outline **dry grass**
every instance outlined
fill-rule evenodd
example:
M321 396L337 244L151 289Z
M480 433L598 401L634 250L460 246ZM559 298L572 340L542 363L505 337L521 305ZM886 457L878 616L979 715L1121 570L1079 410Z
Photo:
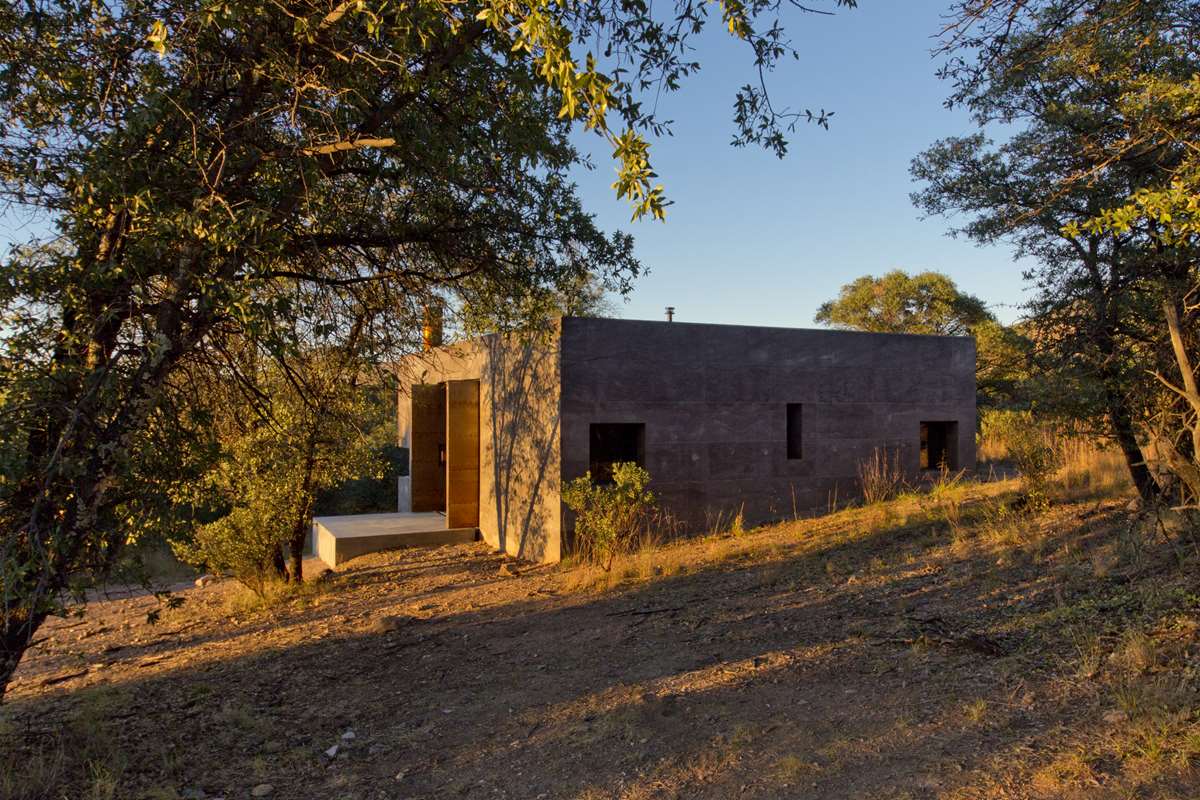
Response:
M333 628L299 629L296 662L274 644L287 675L307 677L355 659L368 676L333 705L387 745L402 741L404 750L326 764L320 755L345 723L307 716L277 718L267 677L250 691L230 691L264 675L261 666L230 667L239 679L219 680L210 672L161 682L153 701L165 727L195 725L179 710L202 706L213 724L204 756L177 749L204 773L237 772L216 782L242 797L259 779L288 787L276 796L372 796L380 777L422 765L396 788L399 797L486 793L485 779L512 796L559 779L545 796L595 799L707 796L928 797L999 800L1054 798L1192 800L1200 786L1200 640L1195 559L1181 566L1161 535L1135 525L1113 483L1102 476L1080 482L1048 511L1035 513L1016 503L1017 481L978 483L945 472L926 487L885 502L749 530L732 514L713 532L691 540L646 536L608 572L579 564L527 569L498 581L493 556L479 553L479 569L430 562L439 583L404 585L413 562L397 560L393 573L361 568L362 587L355 589L355 567L325 589ZM70 742L94 741L63 762L53 738L0 766L0 800L63 800L53 787L69 771L73 798L160 797L145 782L170 783L174 767L137 778L137 758L156 760L153 725L120 716L132 699L74 692ZM409 630L376 638L339 636L363 616L366 588L427 617ZM323 725L320 735L298 746L304 774L287 785L282 756L269 758L240 743L279 739ZM144 737L129 767L102 746L115 725L140 726ZM1004 645L1002 654L984 654L952 644L961 632L979 633ZM406 659L416 679L394 695L378 687ZM306 606L281 590L266 631ZM574 776L556 772L563 752L589 753ZM561 664L561 675L584 676L572 690L549 702L562 677L542 667ZM499 758L520 765L524 778L493 769ZM453 762L439 762L448 742L461 747ZM477 702L484 681L496 702ZM512 654L504 670L496 670L496 654ZM669 715L658 698L680 698ZM921 627L925 618L941 619L946 628ZM450 715L469 706L476 721ZM876 791L854 796L858 780ZM293 791L302 781L311 782L312 793ZM1086 453L1068 464L1097 463ZM404 765L382 770L388 757ZM351 774L359 785L337 784Z
M725 515L710 534L683 538L656 532L644 535L636 551L616 557L610 572L566 559L560 566L569 591L606 592L665 577L688 574L732 564L788 559L816 550L843 551L820 562L826 576L885 569L877 561L877 551L889 545L877 538L889 532L924 531L937 536L947 529L964 538L972 538L980 520L991 514L1016 487L1012 482L976 483L950 472L934 483L929 493L907 491L888 501L851 507L821 517L792 520L753 530L745 528L740 513Z
M905 474L900 461L900 454L898 450L891 452L890 457L886 448L875 448L871 456L860 463L858 467L861 494L865 503L869 505L888 501L898 496L905 486Z
M49 735L18 737L14 730L0 730L0 738L11 739L2 750L4 756L0 763L0 800L84 800L114 800L120 796L120 787L128 765L128 755L121 749L116 732L116 718L132 704L133 696L127 689L102 687L78 692L72 712L61 729ZM66 777L71 774L83 774L81 794L70 794L66 788Z
M977 462L982 466L1000 463L1006 460L1009 455L1008 445L1002 438L994 435L988 435L977 438L976 453Z
M1059 443L1062 456L1062 465L1055 476L1056 489L1054 500L1071 502L1088 499L1110 498L1126 494L1133 489L1124 458L1120 451L1082 438L1062 438Z
M1116 497L1131 491L1132 486L1123 454L1109 443L1098 442L1083 435L1046 432L1048 442L1057 454L1060 466L1053 477L1054 487L1053 499L1059 502L1074 502L1082 500ZM976 450L977 460L981 468L994 471L1007 465L1010 459L1009 446L1003 438L993 433L978 437Z
M232 587L225 595L225 611L232 616L243 616L256 614L288 605L295 602L315 601L323 594L330 590L331 584L325 581L307 580L300 585L281 580L265 582L261 595L240 584Z
M1147 626L1156 608L1169 606L1175 596L1155 581L1126 585L1127 575L1144 573L1152 566L1152 533L1122 521L1094 541L1065 542L1061 533L1089 517L1084 502L1117 509L1130 488L1120 453L1079 440L1064 441L1063 465L1055 477L1055 507L1037 514L1018 505L1015 481L981 484L944 472L921 493L899 493L890 500L847 509L819 519L799 520L735 535L733 525L706 537L647 548L630 557L618 582L592 583L590 588L613 589L621 584L717 568L732 563L779 562L778 583L783 591L798 590L814 582L795 569L806 553L821 551L818 568L829 578L886 582L910 560L888 543L903 531L922 544L925 559L939 546L961 560L986 555L999 569L1016 563L1075 583L1074 596L1053 588L1057 606L1050 614L1066 621L1049 625L1061 647L1053 648L1057 675L1051 682L1064 697L1081 691L1092 717L1078 732L1049 740L1044 753L1006 763L1000 771L1009 775L1003 788L984 775L982 783L992 789L961 797L1015 797L1110 798L1141 796L1139 787L1163 787L1148 796L1177 799L1200 796L1177 787L1200 787L1200 708L1196 704L1197 678L1183 671L1200 645L1199 624L1188 629L1182 644L1164 645L1164 633ZM959 719L963 728L1000 729L1008 712L1004 705L983 697L961 701ZM803 785L821 770L801 754L784 754L765 766L774 781L784 785ZM925 659L938 652L937 643L920 634L911 645L912 658ZM1031 613L1012 620L1013 630L1024 635L1049 623ZM976 578L982 592L989 584L987 574ZM1172 580L1178 583L1178 566L1171 562ZM1126 586L1114 599L1112 586ZM1105 609L1122 608L1118 618Z

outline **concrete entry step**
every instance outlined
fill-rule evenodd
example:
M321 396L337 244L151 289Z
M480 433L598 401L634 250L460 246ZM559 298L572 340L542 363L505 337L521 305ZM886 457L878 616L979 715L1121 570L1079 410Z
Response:
M477 528L447 528L445 515L437 512L419 513L409 512L317 517L313 521L313 538L317 557L330 566L335 566L357 556L380 551L407 547L432 546L470 542L477 538Z

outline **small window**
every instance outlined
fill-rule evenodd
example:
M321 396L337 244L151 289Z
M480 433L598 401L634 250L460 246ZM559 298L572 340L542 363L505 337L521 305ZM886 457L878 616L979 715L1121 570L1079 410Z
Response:
M590 470L592 479L598 483L610 483L612 479L612 468L615 463L633 462L644 466L644 443L645 427L644 423L595 423L590 425Z
M802 459L803 455L802 440L802 403L788 403L786 409L786 430L787 456L788 460Z
M957 421L922 421L920 425L920 466L921 470L957 469Z

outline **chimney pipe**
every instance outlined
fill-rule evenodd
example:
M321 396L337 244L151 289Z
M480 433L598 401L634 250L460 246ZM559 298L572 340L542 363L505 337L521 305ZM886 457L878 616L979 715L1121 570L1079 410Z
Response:
M422 329L423 350L428 351L443 344L443 313L441 304L436 301L424 305L424 311Z
M675 311L675 307L671 306L667 306L665 310L666 316L668 322L672 322L674 315Z

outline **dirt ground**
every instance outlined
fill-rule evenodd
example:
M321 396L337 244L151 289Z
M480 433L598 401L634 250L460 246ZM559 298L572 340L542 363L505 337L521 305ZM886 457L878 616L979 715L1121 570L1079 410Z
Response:
M479 544L371 555L351 562L298 598L265 610L248 607L230 580L179 593L185 603L151 626L145 617L159 602L145 595L94 602L82 618L54 621L24 663L0 717L8 747L30 758L55 741L96 752L55 772L62 796L280 798L793 798L1200 797L1196 571L1178 569L1179 544L1144 542L1133 556L1124 552L1125 499L1065 505L1046 516L1014 524L1005 540L986 497L966 501L979 529L954 535L917 506L862 510L665 548L630 559L615 588L589 588L582 569L515 564ZM1121 672L1116 664L1129 626L1151 631L1150 662ZM1171 728L1152 767L1138 749L1139 709ZM1074 635L1077 624L1098 630L1093 643Z

